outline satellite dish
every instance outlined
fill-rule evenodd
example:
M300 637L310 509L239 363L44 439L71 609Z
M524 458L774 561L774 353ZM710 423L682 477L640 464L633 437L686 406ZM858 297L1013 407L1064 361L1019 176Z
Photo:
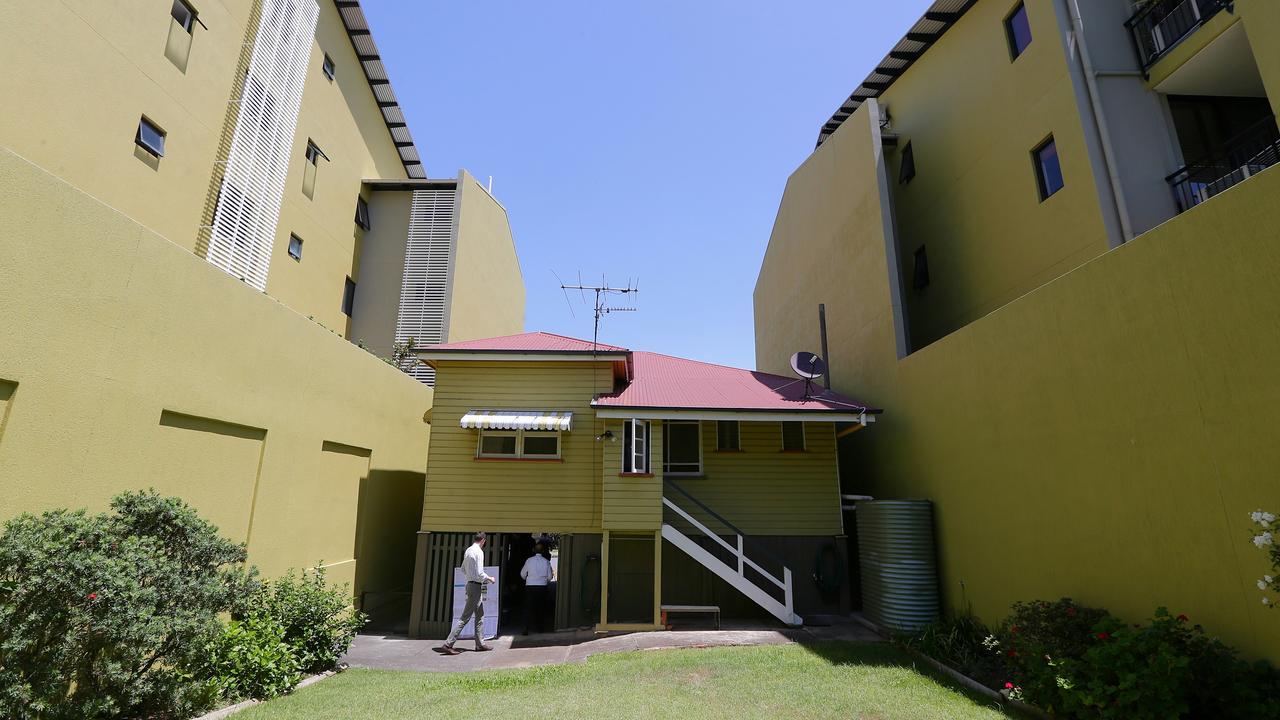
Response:
M819 355L806 351L801 351L792 355L790 362L792 370L800 377L811 380L823 377L827 369L826 363Z

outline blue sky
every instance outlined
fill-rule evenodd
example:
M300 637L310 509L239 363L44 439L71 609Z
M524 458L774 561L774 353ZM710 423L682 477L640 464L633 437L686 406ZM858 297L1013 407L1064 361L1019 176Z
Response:
M493 193L508 210L527 289L526 328L590 338L592 321L589 304L572 294L573 316L553 272L566 281L638 281L637 312L612 314L602 321L601 341L743 367L754 367L752 292L786 178L812 151L819 127L924 11L929 0L849 0L766 2L756 0L432 1L364 0L366 14L430 176L451 177L463 166L483 182L493 177Z

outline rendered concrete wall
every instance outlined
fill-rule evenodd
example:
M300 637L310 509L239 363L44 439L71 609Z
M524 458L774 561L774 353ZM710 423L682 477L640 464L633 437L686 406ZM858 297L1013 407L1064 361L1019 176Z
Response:
M355 591L387 589L408 583L429 431L422 418L432 401L432 391L272 298L255 292L194 255L11 153L0 151L0 303L8 319L0 329L0 518L57 507L101 509L119 491L149 487L186 499L232 539L247 542L251 561L269 575L323 561L338 581L361 580ZM374 509L397 505L413 507L401 537L387 537L384 530L397 522L395 515L376 516Z
M475 178L464 170L459 173L458 184L461 200L459 207L457 241L454 251L447 328L447 342L523 333L526 290L505 208L482 187Z

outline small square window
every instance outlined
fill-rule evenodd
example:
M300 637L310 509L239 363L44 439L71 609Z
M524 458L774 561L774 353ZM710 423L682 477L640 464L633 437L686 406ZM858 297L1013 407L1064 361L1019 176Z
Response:
M930 278L926 247L922 245L914 252L913 277L913 289L918 291L923 290L930 284Z
M740 450L740 429L738 421L717 421L717 450Z
M1064 181L1061 169L1059 157L1054 138L1051 136L1033 151L1033 157L1041 201L1045 200L1064 187Z
M154 123L144 116L140 121L135 138L135 143L151 154L157 157L163 157L166 133Z
M513 431L491 431L487 430L481 432L479 444L479 457L515 457L517 453L517 433Z
M1032 41L1031 31L1024 3L1020 2L1008 16L1005 21L1005 27L1012 59L1016 60L1026 49Z
M183 0L174 0L171 10L171 15L174 21L178 23L186 32L192 33L197 14L193 7Z
M327 78L331 81L335 80L336 68L334 62L330 56L326 53L323 58L322 71Z
M289 239L288 252L289 256L297 261L301 261L302 253L303 240L294 234L291 234Z
M371 227L368 203L362 196L358 196L355 218L356 224L367 232Z
M342 302L342 312L350 317L353 313L354 295L356 287L356 283L349 277L345 278Z
M903 149L900 167L900 175L899 180L900 184L905 184L915 177L916 171L912 146L909 141Z
M785 421L781 423L782 429L782 442L784 451L801 451L805 450L805 428L803 422L793 421Z
M534 458L555 458L559 456L559 432L546 432L522 431L522 456Z

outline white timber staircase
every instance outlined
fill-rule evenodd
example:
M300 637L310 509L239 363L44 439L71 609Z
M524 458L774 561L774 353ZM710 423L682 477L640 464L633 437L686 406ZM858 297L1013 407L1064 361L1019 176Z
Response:
M668 479L664 484L698 507L736 535L736 547L683 509L664 493L662 504L706 537L711 539L731 555L737 567L726 563L691 537L667 522L662 523L661 533L663 538L724 580L758 605L789 626L801 626L804 620L794 612L793 582L791 569L783 566L781 579L766 570L746 555L746 539L743 532ZM749 568L764 580L776 586L782 592L782 601L746 575Z

